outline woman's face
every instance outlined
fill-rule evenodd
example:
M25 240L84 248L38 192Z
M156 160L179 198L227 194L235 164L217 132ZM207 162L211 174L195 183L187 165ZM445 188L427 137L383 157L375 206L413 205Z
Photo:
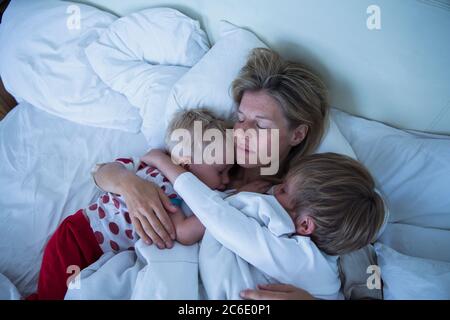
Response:
M245 164L238 163L243 167L248 168L261 166L261 162L254 163L250 163L251 156L255 156L256 152L267 156L274 161L274 157L278 157L281 164L289 152L291 147L301 142L306 134L306 131L303 137L299 137L297 130L290 130L289 123L277 101L273 98L263 91L245 91L236 114L238 118L234 126L235 134L235 139L236 155L240 152L245 155ZM253 139L249 139L249 136L240 135L238 129L242 129L245 131L249 129L255 129L246 131L256 133L256 137L250 135ZM279 134L278 139L270 134L273 129L277 129ZM267 135L260 135L261 129L267 129ZM274 144L278 144L278 153L277 150ZM257 143L251 143L251 141L257 141Z

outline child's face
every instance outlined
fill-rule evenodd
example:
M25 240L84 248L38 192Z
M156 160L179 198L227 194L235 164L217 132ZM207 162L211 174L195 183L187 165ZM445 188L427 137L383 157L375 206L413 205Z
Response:
M294 185L292 179L287 178L283 183L279 184L274 187L274 196L284 209L288 212L292 219L296 219L297 215L295 211L295 200Z
M296 184L298 181L299 177L294 177L290 176L282 184L276 185L274 191L274 195L277 200L281 205L288 213L295 225L295 229L297 234L304 236L309 236L314 233L315 228L315 224L314 220L307 211L299 213L295 210L296 204L295 197L297 196L295 192Z
M229 176L229 172L233 165L223 164L190 164L187 169L191 172L210 188L218 190L225 190L230 181Z

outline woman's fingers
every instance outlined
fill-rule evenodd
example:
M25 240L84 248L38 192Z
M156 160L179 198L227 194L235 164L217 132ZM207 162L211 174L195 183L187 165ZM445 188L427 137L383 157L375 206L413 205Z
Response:
M159 196L162 204L162 207L156 209L159 209L161 213L158 217L165 228L170 235L171 239L171 240L175 240L176 236L176 234L174 226L172 222L172 221L167 213L168 210L172 213L176 213L178 209L176 206L171 203L169 198L168 197L162 190L163 189L158 189Z
M160 188L151 182L138 178L127 190L127 194L124 194L125 201L129 210L130 214L133 219L133 223L139 236L147 243L155 243L160 248L171 247L173 243L166 229L170 230L174 233L173 226L166 212L163 208L161 196L159 193Z
M240 292L240 296L244 299L249 300L281 300L285 299L284 297L284 293L270 291L262 290L253 290L247 289L249 290L244 290Z
M161 204L155 201L153 208L155 214L150 222L153 228L158 235L169 249L173 246L173 243L172 237L167 230L171 230L173 235L175 234L173 226L171 221L167 213Z
M159 188L158 191L160 196L161 202L165 210L169 211L173 213L177 212L178 208L177 206L173 205L169 198L164 192L163 190Z
M156 205L156 208L154 208L155 214L152 209L152 214L147 214L148 210L147 209L144 215L147 220L147 223L143 225L145 231L153 240L153 242L157 244L160 249L160 247L164 248L166 247L170 248L173 246L173 242L171 238L163 225L159 219L165 214L167 217L167 213L165 211L161 211L161 206Z
M141 214L138 218L142 225L142 230L143 228L144 232L159 249L164 249L166 246L164 242L155 230L151 220L149 220L148 216Z
M315 297L305 290L291 285L285 284L266 284L262 285L258 285L258 290L245 290L248 291L258 291L255 293L249 293L252 295L259 298L264 299L272 299L295 300L315 300Z
M133 215L132 218L132 222L135 229L140 238L146 243L150 245L151 243L152 245L152 241L148 235L144 231L139 219L137 218Z
M296 288L290 285L286 284L261 284L257 287L261 290L266 290L280 292L287 292L294 291Z

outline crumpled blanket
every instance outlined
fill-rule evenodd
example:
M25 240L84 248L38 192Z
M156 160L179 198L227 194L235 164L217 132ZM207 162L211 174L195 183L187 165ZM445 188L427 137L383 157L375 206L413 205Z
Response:
M187 247L175 242L173 249L160 250L155 246L148 246L140 239L136 244L135 251L124 251L117 254L106 253L96 262L82 271L79 275L70 285L65 300L97 300L122 299L145 300L166 299L195 300L201 298L199 287L198 260L198 244Z

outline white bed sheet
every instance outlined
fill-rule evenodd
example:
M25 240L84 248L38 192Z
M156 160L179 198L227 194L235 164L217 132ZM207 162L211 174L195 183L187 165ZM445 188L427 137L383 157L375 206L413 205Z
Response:
M25 103L21 103L12 110L0 123L0 273L7 277L23 295L31 294L35 289L43 248L49 237L63 219L91 201L98 192L91 178L90 171L95 163L109 161L118 156L128 155L139 156L149 148L143 134L127 133L123 131L85 126L56 117Z

